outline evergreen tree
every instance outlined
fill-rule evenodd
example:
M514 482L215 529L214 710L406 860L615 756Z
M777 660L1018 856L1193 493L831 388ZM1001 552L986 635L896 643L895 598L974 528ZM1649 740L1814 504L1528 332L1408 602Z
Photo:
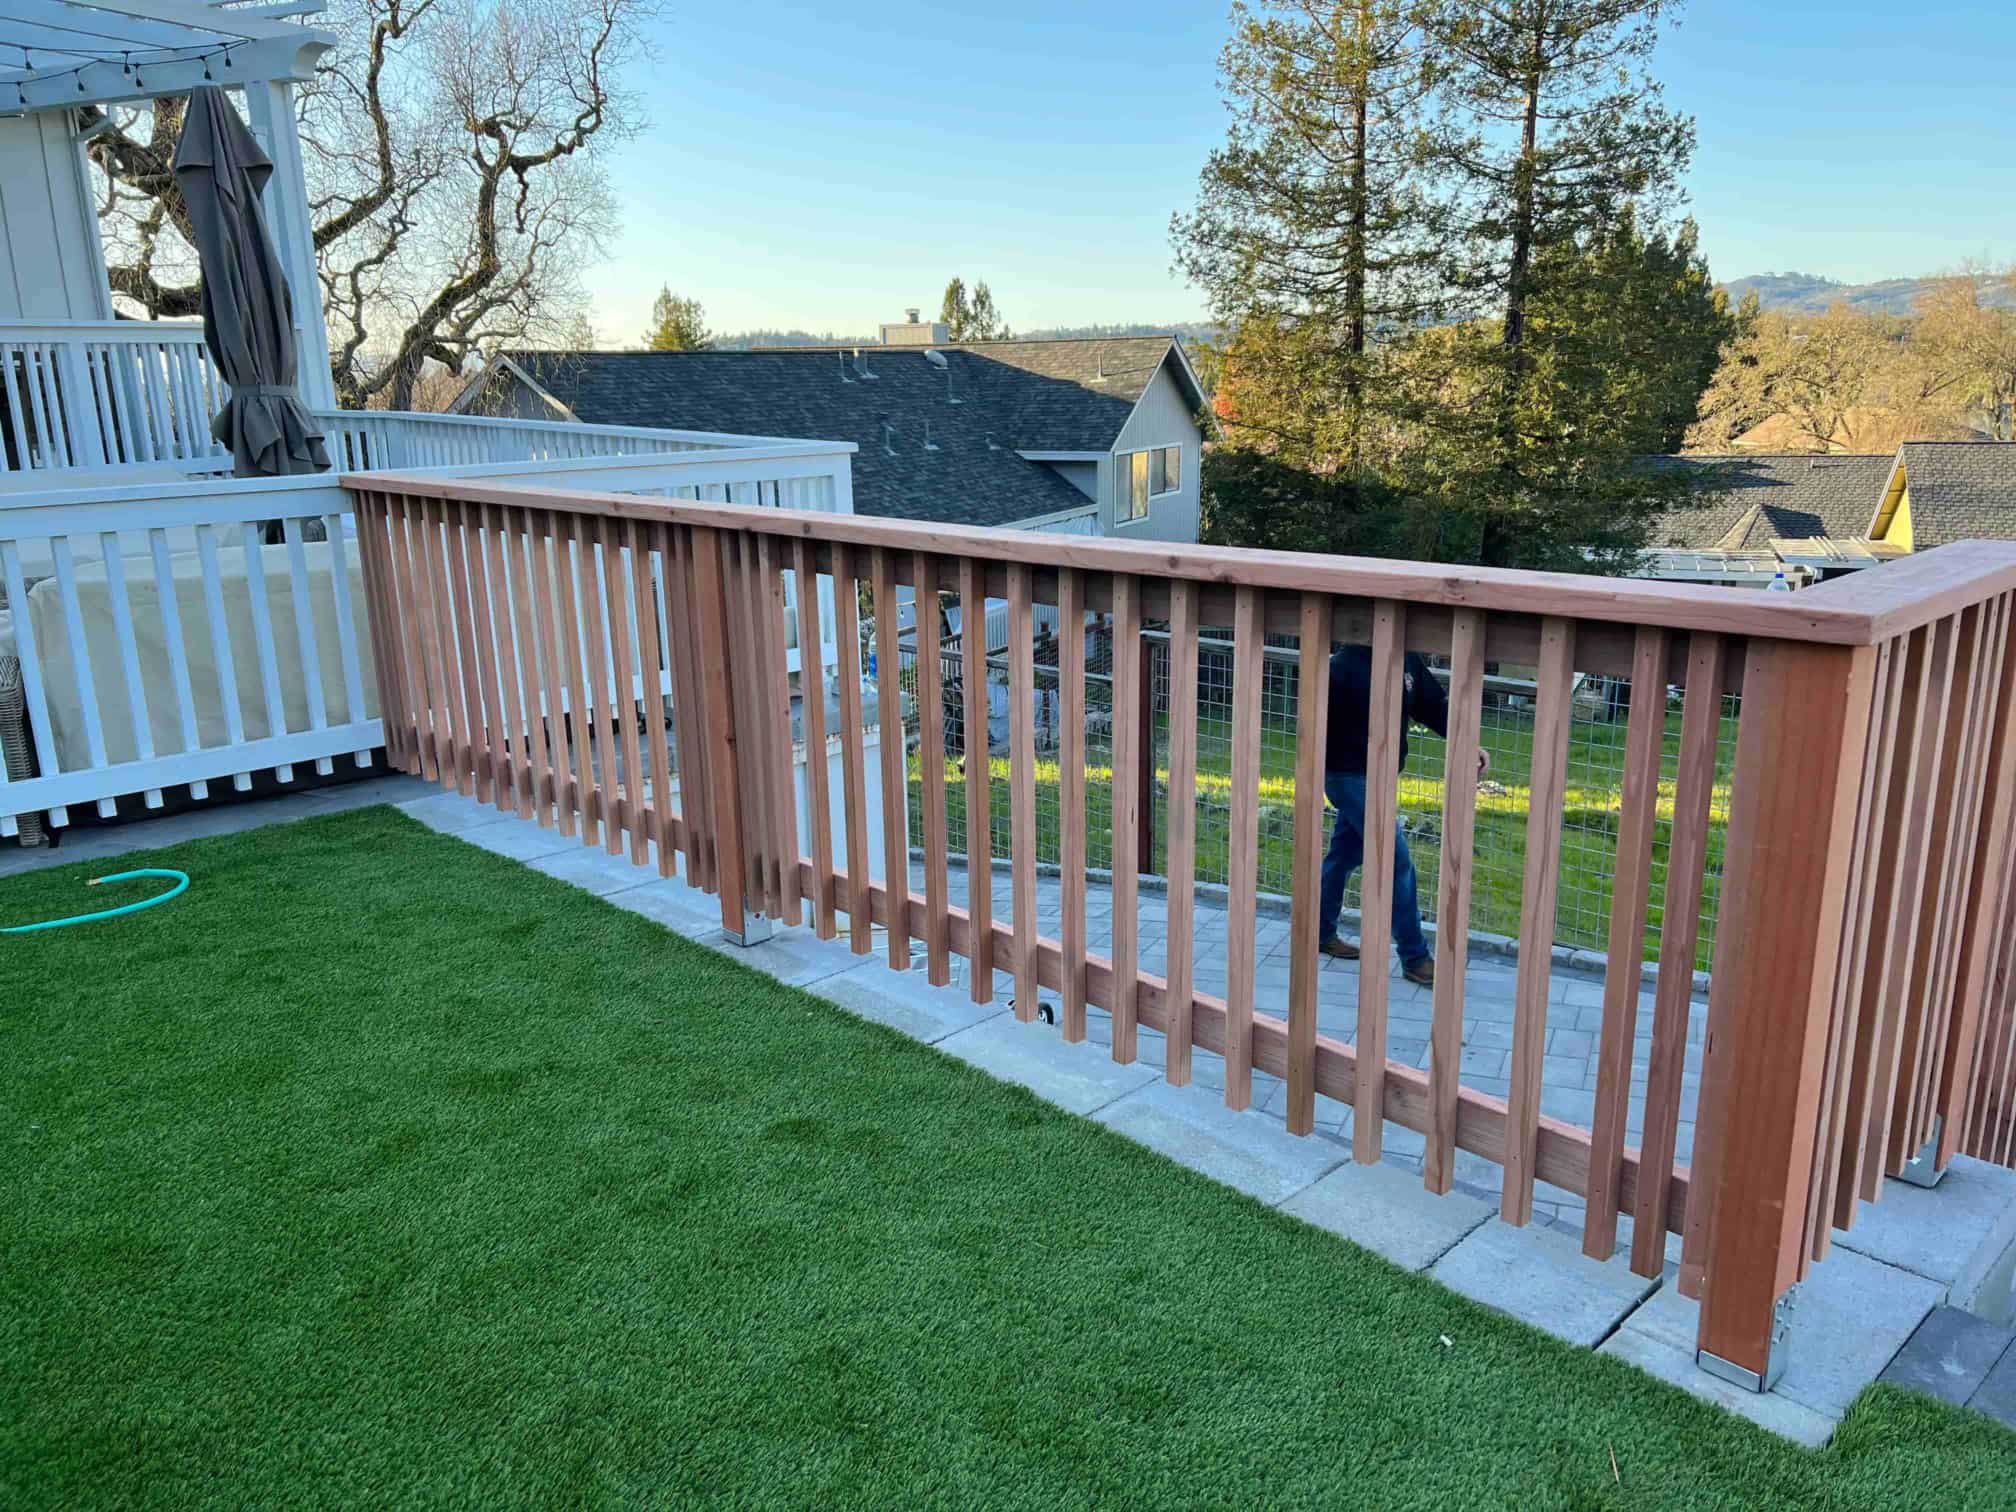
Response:
M969 294L962 278L956 276L948 282L942 299L939 320L947 326L949 340L956 342L1007 340L1010 332L996 309L991 292L984 281L976 282Z
M675 295L667 286L663 286L653 305L650 325L642 338L646 349L664 351L707 350L713 346L713 338L704 325L704 310L698 300Z
M1381 343L1443 313L1447 284L1444 245L1452 207L1423 169L1424 108L1436 74L1423 0L1282 0L1256 8L1239 4L1220 64L1221 87L1233 116L1225 144L1212 152L1202 172L1196 209L1171 221L1179 266L1206 294L1215 316L1235 333L1255 322L1243 343L1251 353L1294 347L1298 371L1335 389L1318 426L1305 414L1298 429L1325 432L1340 464L1355 469L1366 463L1366 403L1384 392L1375 378Z

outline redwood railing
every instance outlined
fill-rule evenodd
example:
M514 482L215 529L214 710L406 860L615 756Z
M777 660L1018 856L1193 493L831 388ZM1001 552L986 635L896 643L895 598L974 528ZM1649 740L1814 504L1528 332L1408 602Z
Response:
M2016 1113L2010 996L2016 656L2009 653L2016 546L1956 546L1790 597L1681 585L1099 540L379 475L353 478L389 749L405 768L648 863L719 893L723 926L740 935L756 912L872 947L875 925L899 969L921 941L929 980L943 985L963 955L975 1001L991 999L996 965L1013 975L1015 1014L1034 1018L1039 985L1060 995L1063 1038L1083 1041L1090 1007L1111 1013L1113 1057L1134 1060L1141 1026L1164 1033L1168 1079L1187 1083L1196 1050L1224 1057L1226 1104L1249 1106L1256 1069L1286 1080L1286 1127L1311 1133L1317 1092L1355 1108L1354 1158L1379 1160L1388 1122L1425 1135L1424 1183L1446 1193L1461 1149L1503 1167L1502 1217L1529 1222L1538 1180L1585 1197L1584 1250L1607 1259L1628 1214L1633 1270L1658 1275L1669 1234L1682 1235L1681 1290L1703 1298L1700 1348L1761 1387L1771 1378L1778 1303L1890 1174L1964 1150L2007 1160ZM1451 782L1444 815L1431 1050L1426 1070L1387 1058L1391 852L1366 856L1356 1044L1317 1032L1317 940L1327 658L1334 642L1370 644L1375 670L1368 770L1393 769L1404 649L1450 659L1449 773L1474 767L1486 660L1536 666L1533 766L1508 1094L1491 1096L1460 1081L1473 807L1467 783ZM1065 626L1107 616L1116 647L1138 640L1144 618L1167 622L1171 663L1167 972L1139 970L1135 869L1114 867L1112 956L1086 947L1084 637L1059 637L1061 921L1054 937L1037 928L1033 615L1041 604ZM1540 1110L1570 702L1577 672L1623 677L1682 698L1640 1138L1629 1142L1643 941L1652 890L1667 698L1635 697L1627 728L1593 1120L1584 1128ZM987 761L922 761L923 892L909 886L908 763L901 739L867 739L856 590L866 585L879 646L894 648L899 591L957 596L966 625L1005 603L1011 700L1009 781L996 783ZM1200 625L1231 626L1233 650L1227 994L1198 991L1192 953L1195 675ZM1272 632L1298 644L1291 975L1281 1001L1259 1001L1253 972L1263 639ZM1741 695L1693 1165L1674 1160L1723 696ZM838 796L822 759L803 763L810 855L801 849L786 618L829 592L839 620ZM947 657L965 658L963 729L986 730L984 638L942 648L936 614L919 615L915 663L921 750L942 752ZM1114 656L1110 856L1136 856L1140 810L1137 656ZM968 877L990 874L991 806L1008 806L1013 908L996 918L986 885L961 909L949 900L946 798L963 783ZM883 728L900 730L897 656L878 657ZM803 748L829 749L823 698L802 698ZM1394 788L1372 783L1367 833L1392 828ZM883 867L872 875L870 795L880 786Z

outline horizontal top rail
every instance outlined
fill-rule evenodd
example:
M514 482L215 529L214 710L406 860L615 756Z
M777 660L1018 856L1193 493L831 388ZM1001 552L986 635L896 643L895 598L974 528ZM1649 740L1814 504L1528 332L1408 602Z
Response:
M201 344L204 339L201 321L174 322L113 320L106 321L0 321L0 342L174 342Z
M1744 589L1557 573L1045 534L1002 528L971 527L569 490L555 492L409 473L344 475L344 487L721 528L896 551L984 556L995 561L1268 589L1669 628L1810 643L1865 646L1994 594L2016 589L2016 543L1970 541L1884 568L1875 577L1905 573L1907 581L1863 587L1866 571L1844 584L1787 595Z
M560 433L584 437L633 439L659 443L676 443L699 448L743 449L780 447L797 448L826 454L844 452L851 455L858 450L856 443L734 433L602 424L587 426L571 421L500 417L434 412L320 409L311 412L324 421L350 425L380 423L452 430L475 430L545 436Z

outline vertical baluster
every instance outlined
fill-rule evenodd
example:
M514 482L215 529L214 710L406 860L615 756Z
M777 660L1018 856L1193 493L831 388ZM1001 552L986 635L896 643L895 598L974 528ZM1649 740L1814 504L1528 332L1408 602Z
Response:
M1243 585L1235 592L1230 750L1230 794L1228 824L1227 983L1224 1047L1226 1107L1240 1111L1250 1106L1252 1086L1252 1029L1256 968L1256 940L1262 684L1264 680L1264 632L1260 591ZM1122 867L1116 844L1115 875Z
M545 734L550 747L550 773L556 825L563 838L576 834L576 814L585 806L582 791L573 778L574 756L567 719L568 679L565 671L569 654L556 610L556 580L563 578L564 548L555 515L549 511L527 512L527 544L543 696Z
M412 728L411 706L398 668L401 654L400 608L386 549L390 512L388 497L374 492L361 491L354 495L356 532L366 605L365 633L369 638L388 763L395 771L407 769ZM367 718L361 697L352 710L353 721Z
M1288 1022L1286 1126L1291 1134L1306 1135L1314 1130L1315 1060L1321 869L1325 846L1323 790L1327 733L1331 614L1329 600L1320 594L1306 593L1301 596L1298 626L1299 637L1290 985ZM1369 1068L1373 1074L1383 1074L1383 1068Z
M245 521L241 526L241 548L245 564L253 640L262 689L268 737L276 738L289 733L276 653L277 644L267 586L264 554L259 525ZM293 780L292 764L280 764L274 768L277 780L283 783Z
M773 780L774 772L765 717L769 696L765 686L768 658L761 639L762 619L756 604L761 591L757 576L753 538L740 532L726 539L724 552L729 622L746 653L731 660L737 726L739 775L743 783L742 832L751 895L758 909L773 918L782 916L776 883Z
M1666 709L1668 643L1664 629L1645 626L1636 631L1631 678L1632 697L1621 786L1602 1019L1598 1048L1598 1079L1582 1250L1592 1258L1605 1262L1615 1253L1621 1196L1622 1164L1631 1095L1631 1064L1640 994ZM1442 866L1449 866L1446 841Z
M1405 669L1405 618L1403 606L1392 600L1375 600L1372 607L1373 635L1370 653L1364 842L1361 884L1360 958L1356 1050L1361 1071L1355 1085L1353 1160L1361 1164L1377 1163L1383 1150L1384 1098L1393 902L1398 836L1397 793Z
M674 875L675 837L671 791L671 768L664 708L665 669L669 660L662 645L658 587L653 567L653 527L634 519L629 522L628 537L639 640L643 735L651 785L650 799L659 873L666 878ZM670 575L670 553L662 560L662 570Z
M961 629L965 797L970 995L976 1005L992 1002L994 958L992 924L991 774L985 592L980 563L970 556L960 559Z
M678 745L681 810L687 837L687 879L690 885L717 888L713 872L711 790L706 759L708 745L704 728L703 678L698 666L699 633L689 533L684 527L658 526L666 573L667 631L675 682L675 731Z
M17 462L17 471L26 472L35 468L33 433L30 410L23 402L22 393L28 360L26 345L10 341L0 344L0 384L4 384L7 430Z
M1075 568L1058 569L1059 629L1060 778L1059 783L1060 852L1062 1037L1072 1044L1084 1040L1087 996L1086 849L1086 718L1084 577Z
M935 561L923 552L913 555L913 580L917 609L917 692L919 735L920 794L926 905L924 925L928 980L934 987L949 984L949 891L941 630Z
M489 688L487 655L479 661L477 622L481 609L473 595L481 589L481 558L466 506L455 500L444 505L445 541L458 646L469 762L477 802L491 803L496 772L492 742L495 723L491 713L495 695ZM472 553L476 564L473 589L470 567Z
M227 743L233 747L244 745L246 738L238 680L221 583L221 569L215 532L212 526L204 524L196 527L196 537L220 700L225 720ZM234 789L247 792L251 785L251 773L242 771L233 774Z
M1943 759L1948 708L1958 639L1956 618L1947 618L1933 625L1927 674L1920 686L1907 689L1907 701L1916 696L1917 749L1910 789L1903 805L1905 828L1900 849L1895 852L1899 891L1885 963L1884 1003L1880 1033L1874 1049L1874 1078L1865 1147L1859 1165L1859 1192L1864 1201L1875 1201L1884 1175L1906 1038L1915 1030L1918 940L1925 912L1935 808Z
M602 811L596 785L594 723L583 671L583 625L586 607L576 602L580 568L575 555L576 516L557 510L552 513L555 572L559 594L560 638L575 779L574 792L580 819L580 836L585 847L595 847L600 841L599 821Z
M1516 987L1514 1042L1509 1091L1501 1216L1509 1223L1524 1226L1531 1216L1557 890L1573 677L1574 625L1563 618L1547 617L1542 620L1531 765L1532 769Z
M42 659L28 602L18 545L14 539L0 538L0 580L4 580L8 604L18 606L12 619L27 711L30 737L34 745L40 774L47 776L56 775L62 770L52 735ZM68 824L67 808L60 805L48 811L52 826L60 828ZM0 350L0 366L4 366L6 354Z
M1032 599L1030 569L1023 563L1008 565L1008 645L1011 703L1011 786L1012 968L1015 980L1014 1016L1029 1022L1037 1018L1038 996L1036 893L1035 762L1035 697Z
M777 539L767 532L757 536L755 542L763 592L755 605L761 617L759 645L764 649L770 694L765 706L768 716L765 750L768 757L774 798L770 811L779 916L786 925L796 927L802 923L802 896L796 803L796 775L792 729L788 663L784 633L786 601L783 565L777 555Z
M147 460L144 418L139 413L131 387L131 363L128 348L116 343L104 347L101 365L114 417L118 448L117 462L127 463Z
M113 381L108 348L94 343L83 347L88 397L95 404L100 448L105 465L117 465L126 460L122 454L119 428L115 420L113 406ZM4 353L0 353L0 361L4 361Z
M201 748L187 651L166 531L158 527L147 531L163 633L163 644L169 661L170 685L174 697L182 753L192 754ZM191 797L199 800L207 797L208 783L198 778L189 784Z
M1452 1187L1460 1095L1460 1072L1466 991L1477 785L1481 731L1486 619L1481 610L1453 610L1442 833L1439 862L1435 986L1433 994L1429 1091L1429 1126L1423 1164L1424 1187L1443 1195Z
M627 758L634 751L635 735L626 689L627 664L618 630L619 623L627 630L619 555L607 530L606 516L584 516L578 524L581 545L583 625L589 664L591 712L602 759L600 782L606 853L616 857L623 853L626 827L635 830L634 812L625 806L625 787L636 790L635 764Z
M1687 681L1666 879L1645 1116L1636 1197L1631 1267L1639 1275L1658 1276L1664 1262L1672 1174L1682 1096L1686 1046L1722 707L1723 642L1720 636L1696 631L1690 636Z
M1112 813L1112 1056L1117 1063L1132 1064L1137 1052L1138 939L1138 860L1143 798L1138 764L1141 750L1152 743L1152 730L1140 722L1142 647L1139 580L1128 573L1112 577L1113 626L1112 759L1111 801Z
M51 416L44 383L44 370L47 361L46 350L40 343L22 345L23 381L29 397L29 412L33 420L38 464L43 469L58 468L68 465L60 435L60 416Z
M322 684L322 668L299 518L289 516L282 521L283 540L286 548L289 574L289 590L297 634L297 650L311 731L327 729L326 697ZM330 775L334 765L327 756L316 756L314 764L319 775Z
M813 860L813 918L816 938L831 940L836 936L828 756L824 698L822 608L814 544L802 537L795 544L793 560L797 591L795 627L800 663L800 685L805 736L806 787Z
M58 588L59 600L85 729L89 767L96 771L109 765L96 686L76 584L72 547L67 534L50 537L53 572ZM117 805L110 799L100 799L97 806L101 817L114 817Z
M471 734L466 725L460 683L461 671L458 655L444 545L445 517L440 500L424 499L418 502L417 519L420 531L423 602L430 622L427 640L435 689L435 726L441 737L438 766L440 783L467 796L471 792L472 768L469 751Z
M612 700L609 708L617 731L611 750L620 753L622 767L620 793L632 864L649 866L651 837L643 818L645 800L636 697L643 679L631 637L630 607L636 600L636 591L627 580L622 523L609 516L597 516L596 527L601 546L604 604L612 663ZM627 570L643 574L647 565L632 559ZM620 839L612 854L621 851Z
M522 719L523 758L529 768L519 816L536 818L542 827L550 827L553 781L547 757L546 721L542 716L544 681L538 629L528 559L536 521L531 511L508 505L500 511L505 562L515 617L518 675L517 706Z
M836 542L832 548L832 572L837 621L838 677L842 746L842 782L846 838L850 948L856 955L867 955L872 947L869 848L857 582L850 548Z
M1959 1149L1971 1124L1979 1079L1974 1068L1988 1055L1986 996L2001 930L2007 930L2005 898L2010 895L2009 864L2016 859L2016 844L2011 844L2011 813L2016 794L2011 768L2016 759L2016 654L2011 654L2011 629L2016 600L2004 595L1996 638L1993 712L1987 726L1982 813L1963 923L1953 1025L1943 1064L1939 1108L1941 1130L1936 1160L1942 1170Z
M1970 812L1982 769L1978 743L1984 703L1985 654L1992 637L1992 602L1971 606L1960 615L1953 688L1949 698L1929 853L1933 870L1926 883L1927 912L1921 915L1912 997L1917 1006L1917 1022L1907 1031L1900 1064L1898 1105L1889 1140L1887 1169L1898 1173L1928 1139L1923 1115L1932 1100L1931 1072L1943 1052L1943 1028L1955 978L1951 953L1952 927L1962 911L1961 883L1971 869Z
M492 606L492 621L501 698L500 719L503 729L503 757L509 776L508 786L500 784L497 800L500 809L530 818L536 789L532 789L527 717L521 695L519 662L521 645L526 656L531 654L529 639L521 634L526 617L521 588L515 588L506 563L516 555L516 544L509 532L515 512L505 506L484 505Z
M1180 579L1170 584L1169 697L1170 756L1167 837L1167 911L1166 1076L1171 1085L1186 1085L1190 1081L1192 1067L1194 987L1197 690L1197 600L1195 583Z
M126 693L127 708L136 759L150 762L155 754L148 701L140 667L138 644L117 531L104 531L99 537L102 564ZM164 802L160 788L152 787L144 791L145 808L160 808Z
M889 552L877 547L871 556L875 610L880 762L883 782L884 864L888 895L888 958L892 970L908 970L910 941L907 792L904 726L901 713L896 589Z
M424 589L416 582L407 499L403 494L384 495L387 512L386 553L390 568L389 577L399 605L402 632L398 637L403 686L412 720L413 748L407 753L407 771L431 781L439 781L437 730L434 715L435 700L429 685L430 670L424 651L424 635L428 617L424 608Z

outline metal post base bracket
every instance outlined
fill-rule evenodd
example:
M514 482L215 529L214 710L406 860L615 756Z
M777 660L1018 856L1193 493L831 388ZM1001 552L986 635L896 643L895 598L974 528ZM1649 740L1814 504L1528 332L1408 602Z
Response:
M1772 1390L1784 1373L1790 1354L1790 1315L1796 1305L1797 1284L1780 1296L1774 1306L1773 1323L1765 1369L1762 1375L1743 1366L1722 1358L1706 1350L1697 1350L1697 1365L1707 1373L1746 1390L1761 1394Z
M774 921L766 915L759 913L745 913L741 932L723 930L723 937L731 945L745 948L767 942L773 937L775 930Z
M1941 1117L1935 1115L1928 1140L1920 1150L1906 1161L1897 1179L1921 1188L1935 1188L1945 1175L1945 1169L1935 1166L1936 1154L1942 1132Z

